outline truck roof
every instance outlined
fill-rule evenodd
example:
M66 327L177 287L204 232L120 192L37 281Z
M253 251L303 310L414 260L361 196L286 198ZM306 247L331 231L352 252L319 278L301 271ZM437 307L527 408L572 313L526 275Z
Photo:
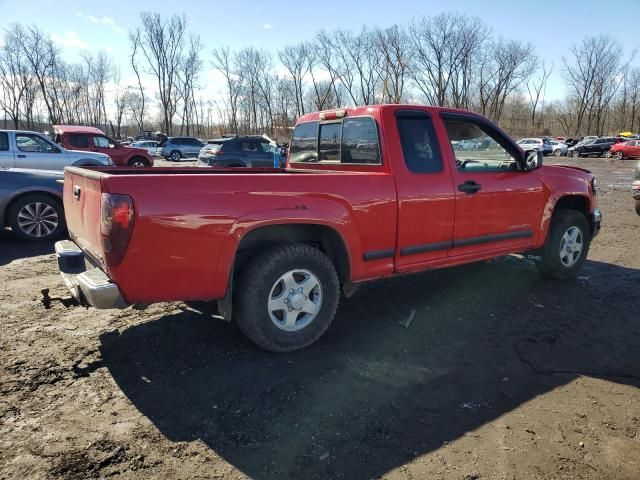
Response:
M416 104L376 104L367 106L349 107L332 109L305 114L298 118L297 123L301 123L306 122L322 120L321 114L340 112L345 112L343 116L369 116L384 109L413 109L417 108L429 110L434 113L445 112L453 112L466 114L468 115L474 113L465 110L443 107L439 107Z
M103 131L99 129L94 127L73 125L53 125L53 129L54 129L56 133L64 134L65 133L90 133L102 135L107 135Z

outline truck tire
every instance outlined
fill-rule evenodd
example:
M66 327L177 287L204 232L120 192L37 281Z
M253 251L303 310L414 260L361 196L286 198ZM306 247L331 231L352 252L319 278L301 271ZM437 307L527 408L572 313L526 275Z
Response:
M242 332L257 345L271 352L286 352L301 349L317 341L329 327L335 315L338 306L340 289L338 277L334 265L326 255L314 247L304 244L295 243L268 248L251 260L243 270L234 286L235 318Z
M47 195L39 194L28 194L16 200L9 210L8 221L14 235L24 240L31 241L46 241L53 240L61 236L65 228L64 211L60 202Z
M145 167L149 167L149 162L145 159L143 157L137 156L132 158L131 158L128 163L129 166L134 167L139 167L143 168Z
M575 276L579 271L587 257L590 245L591 235L589 223L583 214L578 211L561 209L554 213L546 243L542 248L541 259L537 264L542 275L557 279L567 279Z

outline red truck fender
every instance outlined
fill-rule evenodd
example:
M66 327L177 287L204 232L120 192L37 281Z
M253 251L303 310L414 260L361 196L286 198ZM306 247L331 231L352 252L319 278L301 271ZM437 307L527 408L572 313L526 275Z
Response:
M216 271L217 278L229 278L239 250L244 248L243 243L250 239L253 234L274 227L283 227L279 229L273 228L269 233L276 236L268 241L278 240L282 234L291 234L295 237L299 234L292 229L310 229L310 235L317 233L321 229L326 233L333 232L332 248L331 252L342 280L347 281L360 271L358 259L362 258L362 247L360 237L352 215L348 208L338 202L315 198L306 198L304 204L285 208L270 209L251 212L239 218L230 229L219 255ZM283 242L297 239L284 237Z

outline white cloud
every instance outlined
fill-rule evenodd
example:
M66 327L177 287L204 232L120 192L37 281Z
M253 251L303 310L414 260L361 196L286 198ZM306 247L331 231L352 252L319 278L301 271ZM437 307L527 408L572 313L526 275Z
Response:
M273 28L272 24L266 23L262 25L262 28L266 30L272 30Z
M56 43L63 46L75 48L85 49L89 48L89 44L79 38L76 32L72 31L66 31L63 36L54 32L51 36L51 40Z
M118 24L114 18L105 16L101 17L97 17L92 15L86 15L78 11L75 15L77 17L86 19L93 23L98 24L104 25L110 28L114 32L120 34L125 33L125 29L118 25Z

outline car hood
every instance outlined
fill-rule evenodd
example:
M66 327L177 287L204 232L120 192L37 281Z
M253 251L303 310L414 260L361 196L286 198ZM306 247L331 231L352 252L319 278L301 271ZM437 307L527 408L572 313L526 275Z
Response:
M75 157L90 158L102 159L106 159L111 158L106 154L105 154L97 152L93 152L78 150L66 150L68 154L69 154Z

